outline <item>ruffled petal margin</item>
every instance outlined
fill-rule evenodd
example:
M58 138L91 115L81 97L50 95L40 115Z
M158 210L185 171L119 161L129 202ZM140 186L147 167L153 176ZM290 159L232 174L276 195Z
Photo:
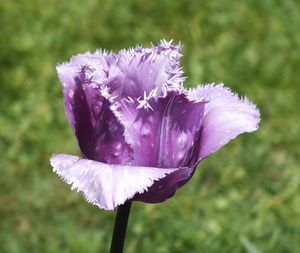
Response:
M121 96L124 98L128 97L135 98L141 97L145 94L148 96L160 96L164 94L166 88L181 89L185 79L183 76L183 70L180 65L181 51L181 44L173 45L172 41L168 42L162 39L158 45L154 45L150 48L142 48L138 46L132 50L121 50L117 56L118 58L117 66L123 75L122 87L123 87Z
M207 156L215 152L238 135L247 132L252 132L258 129L258 127L260 120L260 113L257 107L246 98L241 99L228 88L224 88L223 84L216 85L210 84L212 85L203 85L189 91L189 96L193 99L202 101L206 101L202 125L202 130L200 138L200 147L198 155L198 162Z
M182 170L184 175L188 168L164 168L144 167L124 165L118 165L106 164L91 160L83 159L77 156L65 154L56 154L51 157L50 163L56 173L67 183L72 185L72 189L82 192L87 201L97 206L102 209L108 210L112 210L126 201L131 199L134 195L144 193L157 181L162 179L171 174ZM155 194L159 194L159 190Z

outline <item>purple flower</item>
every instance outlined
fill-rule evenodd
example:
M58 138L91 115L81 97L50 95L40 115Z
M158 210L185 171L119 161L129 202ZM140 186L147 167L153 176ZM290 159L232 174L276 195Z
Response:
M83 194L88 201L104 209L111 210L129 200L141 201L154 203L161 202L173 196L178 188L185 184L191 177L200 161L220 148L241 133L255 131L258 127L260 116L258 109L246 99L241 99L222 85L204 85L187 91L183 86L184 78L179 62L181 55L181 45L172 45L172 42L161 41L159 45L148 48L137 47L133 49L123 50L116 54L100 50L93 53L80 54L71 58L70 62L57 66L57 72L62 83L66 116L77 138L82 157L65 154L53 155L50 161L55 171L61 178Z

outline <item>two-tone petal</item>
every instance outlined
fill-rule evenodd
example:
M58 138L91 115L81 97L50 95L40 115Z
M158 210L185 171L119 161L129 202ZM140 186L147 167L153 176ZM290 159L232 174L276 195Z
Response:
M123 101L113 106L112 110L120 121L124 127L125 141L129 143L133 150L133 161L135 165L143 166L166 167L188 166L193 153L193 149L195 145L195 141L199 135L201 129L202 119L205 103L200 101L189 100L186 94L175 91L169 91L165 97L153 98L149 99L141 108L139 105L140 101L135 100Z
M149 95L149 94L157 96L164 94L167 87L177 88L181 88L184 80L182 68L179 61L182 55L181 52L181 45L174 45L170 42L162 41L158 45L147 48L135 47L137 48L127 51L120 51L119 55L119 59L116 64L122 73L124 78L121 83L122 91L121 97L126 98L126 97L135 98L142 97L146 94Z
M192 99L197 99L201 101L206 100L203 118L201 136L199 144L200 146L198 154L198 162L207 156L215 152L230 141L240 134L257 130L260 119L260 113L256 106L247 99L241 99L227 88L226 88L222 84L218 85L208 85L200 86L190 91L189 94Z
M77 138L82 155L86 158L107 163L129 163L131 159L131 147L125 142L123 134L124 129L123 128L109 108L111 104L110 101L103 96L100 89L91 81L86 76L86 71L88 71L88 67L82 67L76 71L70 67L71 63L59 67L58 71L60 78L63 83L63 88L65 111L70 124ZM64 78L70 73L72 73L73 79Z
M182 170L186 168L159 168L135 166L123 165L111 165L95 161L94 160L82 159L76 156L64 154L60 154L56 155L53 155L50 161L54 171L67 183L72 185L72 189L75 189L83 194L87 201L92 203L103 209L112 210L119 205L123 204L127 200L132 198L136 193L141 194L154 184L154 182L167 176L177 171Z

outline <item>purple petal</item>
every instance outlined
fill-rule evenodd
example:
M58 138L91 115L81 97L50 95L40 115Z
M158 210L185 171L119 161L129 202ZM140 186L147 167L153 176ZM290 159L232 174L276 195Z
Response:
M130 144L133 149L133 160L135 165L142 166L165 167L174 167L185 166L189 167L191 158L194 154L194 146L201 127L203 110L204 110L204 102L199 102L191 101L183 94L173 91L169 91L166 97L152 98L144 103L142 102L143 106L141 108L138 101L123 101L113 108L113 111L125 128L125 136L126 142Z
M180 68L179 60L182 55L181 52L181 45L172 45L172 42L161 41L159 45L148 48L143 48L137 47L133 50L125 51L121 51L118 55L119 60L117 64L118 67L124 76L123 83L122 97L127 97L136 98L141 97L145 94L149 95L151 92L155 92L155 95L162 95L165 91L165 86L180 88L184 79L182 76L183 72L181 66Z
M131 148L125 141L123 135L124 131L123 127L116 118L109 108L111 104L103 95L101 90L94 81L90 79L88 72L91 67L84 65L80 65L79 61L85 64L93 59L93 64L96 65L95 58L87 54L87 56L82 55L75 57L67 64L61 65L57 68L59 76L63 84L63 90L65 107L65 111L69 122L77 138L80 149L84 157L94 160L112 164L129 163L131 159Z
M157 203L162 202L170 198L175 194L176 190L186 183L191 177L193 173L195 168L193 167L187 168L189 167L183 167L183 168L165 176L165 177L157 181L146 191L142 193L137 193L133 198L134 201L141 201L149 203Z
M87 201L92 203L103 209L112 210L119 205L123 204L126 200L130 200L135 194L142 194L158 180L163 178L177 171L184 170L181 168L168 168L166 169L158 168L121 165L110 165L98 162L92 160L82 159L76 156L64 154L53 155L50 161L54 171L68 184L72 184L72 189L82 192Z
M227 88L222 85L210 85L202 86L190 91L190 97L194 99L203 100L207 101L205 108L203 120L203 126L201 134L200 146L200 150L198 154L198 160L200 160L221 148L224 145L241 133L250 132L257 130L260 119L260 114L258 108L246 99L247 98L241 99Z
M58 75L63 87L63 91L65 106L65 110L67 118L70 124L75 132L75 125L73 106L74 102L74 96L78 83L83 83L88 84L89 82L91 86L97 86L96 83L91 81L93 76L95 75L95 70L102 73L102 80L105 76L105 72L103 71L103 67L107 66L105 59L105 54L99 51L94 54L86 53L77 55L71 58L70 62L62 64L57 66L57 71ZM85 94L79 94L79 96L83 96ZM97 66L101 66L101 68L96 68Z

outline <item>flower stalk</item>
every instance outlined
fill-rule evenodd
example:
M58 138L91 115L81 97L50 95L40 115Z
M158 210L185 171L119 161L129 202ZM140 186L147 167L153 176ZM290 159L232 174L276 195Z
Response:
M128 221L131 206L131 202L129 201L130 202L126 202L118 207L115 221L112 239L110 253L123 253L124 241L125 243L126 232Z

